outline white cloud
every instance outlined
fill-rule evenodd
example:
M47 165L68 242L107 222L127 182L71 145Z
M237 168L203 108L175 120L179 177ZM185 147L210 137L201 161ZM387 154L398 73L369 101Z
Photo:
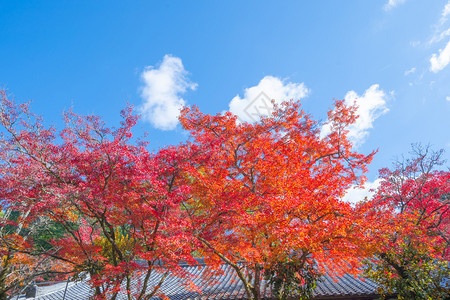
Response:
M448 101L450 101L450 96L447 96L446 99Z
M445 19L449 14L450 16L450 1L448 1L448 2L445 6L442 12L442 17L445 23L446 19Z
M412 68L406 71L405 71L404 75L406 76L415 72L416 70L415 66L414 68L413 66Z
M358 106L357 113L359 116L355 123L349 127L349 138L355 145L357 147L363 143L369 134L369 129L373 128L373 122L379 117L389 111L386 105L386 99L387 97L384 91L380 89L378 84L373 84L370 88L366 90L363 96L359 96L355 91L349 91L345 97L346 104L353 104L355 101Z
M379 88L379 84L374 84L364 92L364 95L360 96L354 91L347 92L344 99L347 105L353 105L355 102L358 107L356 114L359 116L354 124L350 125L348 129L349 130L348 137L355 147L356 148L362 145L369 134L369 129L373 128L373 124L376 119L389 111L386 104L387 100L387 96L385 92ZM330 124L325 124L321 130L321 137L323 137L330 133Z
M144 120L150 121L154 127L164 130L171 130L175 128L178 122L178 117L180 113L180 109L187 103L181 96L189 89L194 91L198 85L189 81L188 77L188 73L185 69L180 58L169 55L165 55L158 69L152 66L147 67L142 73L141 77L144 83L141 94L144 101L140 109Z
M365 183L363 188L356 187L354 186L348 189L347 193L345 195L342 199L345 202L352 203L350 204L355 204L359 202L364 200L365 198L369 199L374 195L382 180L380 179L376 179L375 181L371 182L367 182Z
M406 1L404 0L390 0L384 5L384 9L387 11L388 11L399 5L404 3Z
M430 59L430 70L435 73L439 72L440 71L446 67L450 62L450 40L445 47L444 49L439 49L439 54L434 53Z
M240 121L252 122L257 120L261 116L267 116L271 114L273 109L273 105L270 100L274 100L276 104L291 99L297 100L306 97L309 91L303 83L294 83L272 76L266 76L255 86L245 89L243 99L238 94L229 102L229 109L233 114L237 115Z
M450 35L450 28L444 30L439 33L434 34L432 38L429 40L428 44L430 44L430 45L441 41L442 40L446 37Z
M435 31L432 37L428 42L429 45L439 42L449 35L450 35L450 28L447 27L449 26L445 26L447 22L448 18L448 15L450 15L450 0L449 1L448 3L447 3L442 11L441 16L439 23L436 24L432 27L435 27Z

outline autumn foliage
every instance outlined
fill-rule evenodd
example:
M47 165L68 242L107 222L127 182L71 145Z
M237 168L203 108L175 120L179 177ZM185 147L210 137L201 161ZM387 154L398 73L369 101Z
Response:
M427 177L405 184L402 197L421 185L425 201L410 200L404 208L404 214L395 214L402 199L383 195L393 195L389 185L385 183L375 199L354 207L342 200L349 187L364 184L364 174L375 152L365 155L355 150L347 137L348 127L356 121L355 108L337 100L328 114L327 134L321 131L322 125L301 109L301 103L293 101L274 106L274 113L253 123L241 123L230 113L211 115L201 113L197 107L183 108L180 119L182 125L190 134L190 140L177 146L166 147L154 153L147 150L147 142L133 140L132 129L138 119L129 106L122 113L122 122L118 128L108 128L98 116L80 116L70 111L64 114L65 127L61 130L45 126L41 118L31 113L27 105L17 105L1 91L0 122L3 128L0 143L0 200L2 206L0 252L3 260L0 270L0 299L17 292L32 280L89 277L97 299L115 299L122 293L130 299L149 299L154 296L164 297L159 290L168 274L182 278L191 289L195 289L179 262L196 263L195 258L202 257L218 273L222 264L229 264L243 283L248 299L261 299L261 284L264 279L273 284L274 295L282 299L294 295L309 296L320 274L360 273L363 258L373 257L394 246L401 247L400 239L406 231L413 232L415 243L429 243L430 247L424 248L437 258L444 253L443 241L448 242L448 211L438 206L444 192L432 193L439 186L448 186L448 173L441 174L431 181ZM150 278L156 273L161 281L151 284ZM142 279L137 289L131 282L138 277ZM384 170L386 182L393 176Z
M397 293L400 299L447 299L450 295L450 286L448 280L450 272L449 258L450 250L450 172L441 168L444 162L442 158L443 151L434 151L427 147L419 145L414 145L412 158L398 160L391 169L385 168L380 171L381 184L373 198L367 203L372 209L379 208L378 213L374 214L385 219L380 224L378 228L382 233L376 236L376 240L372 244L377 248L376 255L369 260L366 275L380 285L381 294Z
M184 110L180 119L185 129L191 132L194 145L208 152L208 160L192 166L189 175L192 197L187 206L191 222L197 225L193 234L204 244L200 254L216 262L231 264L243 282L249 299L259 299L261 279L265 270L277 263L297 257L301 265L314 264L319 272L333 273L337 275L347 272L356 272L360 260L358 226L354 221L352 207L340 200L350 185L363 182L365 177L357 176L366 171L366 165L371 161L373 153L367 156L355 152L346 137L346 128L355 121L355 107L347 107L339 100L329 115L331 134L321 139L319 126L311 117L302 111L299 103L288 102L276 107L272 116L253 123L238 123L235 116L229 113L213 116L203 114L196 108Z
M144 276L141 289L134 294L128 293L129 298L144 299L158 293L159 285L149 286L148 279L153 272L181 274L180 261L191 261L190 237L185 233L188 226L185 215L179 204L187 198L188 187L173 184L174 173L170 159L170 149L163 150L156 154L149 153L143 145L136 146L130 145L131 129L136 123L136 117L131 114L131 107L122 112L123 121L120 127L114 130L106 127L99 118L94 116L82 117L69 112L65 114L66 127L58 133L54 128L45 128L40 119L29 112L26 105L18 106L2 95L0 120L5 130L2 141L1 192L2 205L10 211L26 213L26 221L23 216L17 221L9 221L13 227L30 226L36 219L47 219L63 226L64 235L57 239L50 239L52 247L46 250L34 247L32 240L28 240L26 246L20 237L10 235L3 237L2 243L8 250L2 255L6 260L2 270L6 273L15 272L17 264L26 265L27 261L18 261L19 255L29 257L53 257L53 266L64 266L64 271L74 277L89 276L99 298L114 299L122 288L123 281L129 287L133 275L140 273ZM6 291L10 290L8 278L3 284Z

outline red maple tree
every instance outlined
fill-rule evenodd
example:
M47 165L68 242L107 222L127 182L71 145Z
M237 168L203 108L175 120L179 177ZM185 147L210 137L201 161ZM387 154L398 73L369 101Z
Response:
M193 228L194 235L204 246L198 251L213 264L226 263L233 268L245 287L248 299L261 299L261 283L265 270L278 263L295 259L300 268L313 264L318 272L338 275L347 272L355 273L364 249L358 247L362 241L352 206L340 200L351 184L364 182L363 174L374 153L366 155L355 152L347 138L347 127L356 120L355 107L346 107L342 101L336 101L334 108L328 114L330 133L321 138L319 124L301 110L301 103L291 101L275 107L272 116L261 118L257 123L239 123L234 115L228 113L211 116L201 113L196 107L183 109L180 119L184 128L190 131L195 147L207 152L206 159L194 161L186 176L191 185L192 197L186 205Z
M106 127L98 116L79 116L71 112L65 114L66 127L59 132L52 127L46 128L40 118L29 112L28 105L15 105L3 92L0 105L1 109L0 123L4 126L4 133L1 141L2 153L0 196L4 205L13 211L26 212L28 220L47 219L61 225L64 230L64 237L50 240L52 247L45 253L38 253L56 259L57 266L64 262L65 270L76 277L89 275L98 298L115 299L123 289L129 299L147 299L158 293L160 285L169 272L182 277L186 275L179 265L180 261L194 261L191 255L190 239L185 214L179 204L187 199L188 186L174 184L175 177L174 166L187 160L171 148L163 149L155 154L147 151L144 145L132 145L131 129L136 123L137 117L133 115L130 106L122 112L123 120L119 128L113 129ZM24 248L16 243L16 254L38 255L31 244ZM150 287L149 279L155 272L162 273L160 283ZM130 284L136 276L142 277L140 290Z
M450 240L450 172L442 169L443 161L443 151L433 151L429 148L416 144L413 148L413 158L398 160L392 169L385 168L380 171L381 184L373 198L367 202L368 210L373 212L366 215L370 218L377 217L374 223L371 245L377 249L376 254L368 263L370 267L366 272L369 277L380 284L381 293L398 293L402 299L446 299L450 294L450 287L446 284L450 270L449 262Z

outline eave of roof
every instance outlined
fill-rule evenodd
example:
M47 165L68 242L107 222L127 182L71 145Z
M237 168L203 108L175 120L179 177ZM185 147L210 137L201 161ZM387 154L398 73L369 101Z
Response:
M205 276L209 268L201 259L196 266L185 264L179 265L189 274L189 280L197 286L201 292L194 291L187 286L188 280L176 276L172 274L167 277L160 288L161 292L171 299L245 299L246 295L243 285L232 268L227 265L221 265L222 274L214 277L210 276ZM329 276L324 276L322 281L318 282L313 294L315 299L319 300L332 299L373 299L378 297L377 288L376 284L369 280L366 280L347 274L334 280ZM56 299L75 300L89 299L93 294L93 289L89 286L88 279L78 282L73 282L69 284L58 284L59 290L56 286L40 287L35 299L42 300L52 300ZM271 299L272 295L270 289L265 281L261 282L261 291L263 299ZM151 277L148 290L150 291L158 283L162 276L160 273L154 273ZM144 275L136 277L132 281L132 288L138 292L140 283ZM126 295L122 291L117 299L126 299Z

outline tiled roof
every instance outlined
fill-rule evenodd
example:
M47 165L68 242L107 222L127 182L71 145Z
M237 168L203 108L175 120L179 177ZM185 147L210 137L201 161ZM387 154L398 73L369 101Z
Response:
M183 299L246 299L245 291L241 282L231 267L226 265L222 266L223 274L214 277L210 276L203 276L208 268L203 262L200 266L193 266L183 265L182 267L191 274L190 278L193 282L202 292L193 291L187 287L186 280L173 275L169 275L161 286L160 291L172 300ZM347 274L335 281L330 276L325 276L322 281L318 283L314 293L314 299L333 299L337 298L356 299L363 299L369 296L375 296L377 293L375 284L369 280L362 280ZM87 279L79 282L59 283L44 287L38 287L36 297L37 300L79 300L88 299L93 295L93 291L90 287ZM261 285L262 295L264 299L271 299L271 292L264 280ZM162 274L154 273L151 278L149 284L149 291L160 281ZM143 276L133 279L132 286L136 288L140 286ZM126 299L125 293L121 293L116 299ZM26 297L22 296L17 299L23 299Z

